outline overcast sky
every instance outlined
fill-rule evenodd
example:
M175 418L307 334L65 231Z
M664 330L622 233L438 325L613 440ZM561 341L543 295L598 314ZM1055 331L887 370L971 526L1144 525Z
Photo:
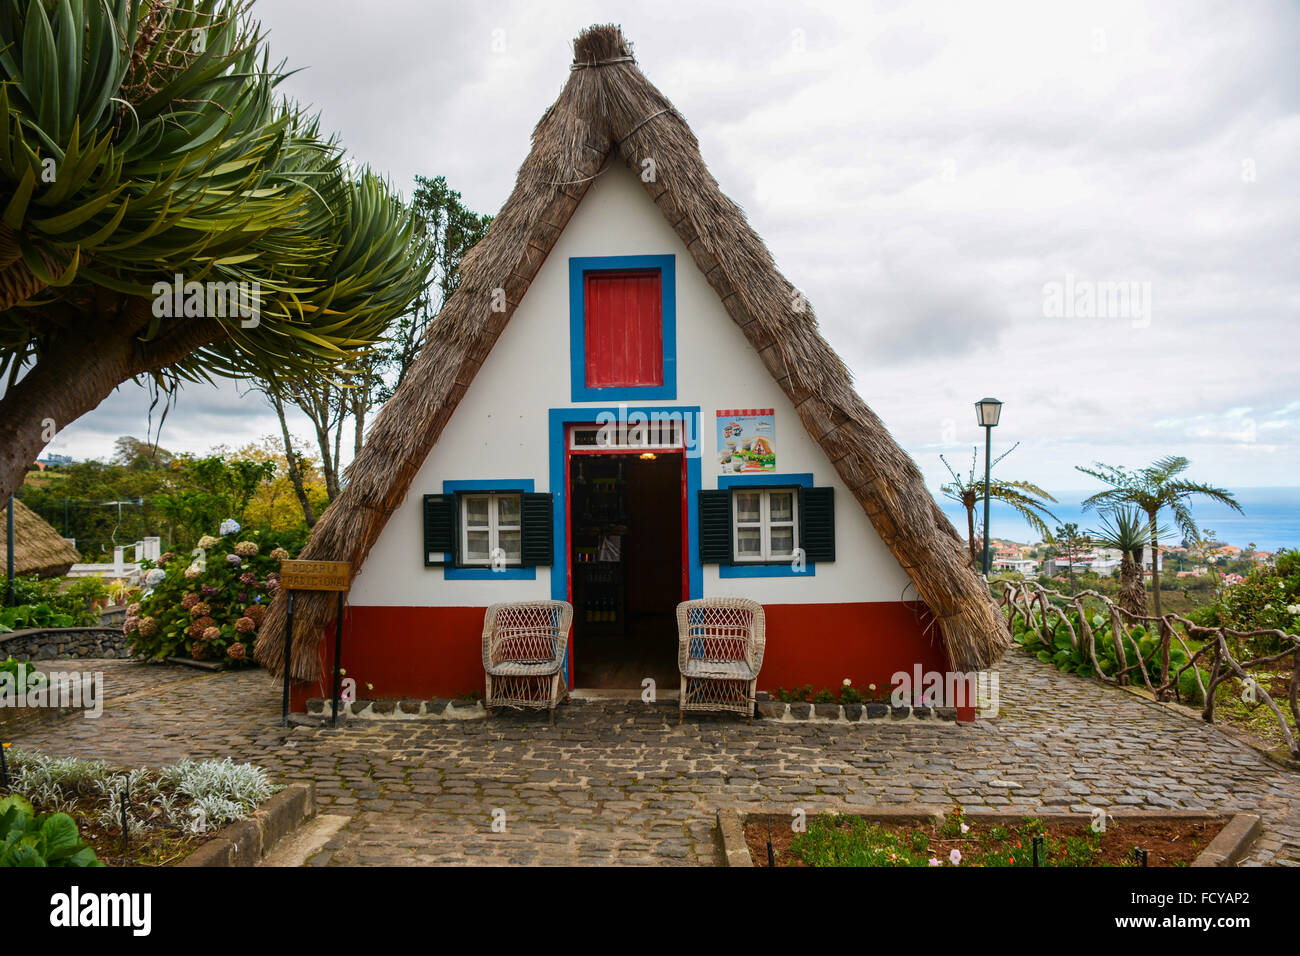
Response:
M1300 6L1292 3L888 3L801 4L677 2L444 2L440 0L256 0L274 55L301 69L283 89L316 108L353 154L409 193L413 175L445 175L473 210L495 213L510 191L533 126L568 78L572 36L592 22L621 22L644 72L691 122L721 188L742 206L787 276L812 300L825 335L854 371L857 388L936 485L945 475L939 453L963 467L981 436L971 403L989 393L1006 403L995 447L1022 441L1003 472L1059 490L1088 486L1072 467L1096 460L1137 466L1173 452L1193 459L1193 477L1232 487L1300 484L1300 361L1294 324L1300 309L1300 68ZM184 389L160 436L164 447L193 451L244 443L279 430L263 400L228 386ZM116 435L145 433L149 398L128 385L56 439L51 452L108 456ZM1123 283L1132 293L1128 315L1088 317L1086 299L1062 315L1052 298L1069 280L1077 297L1092 283Z

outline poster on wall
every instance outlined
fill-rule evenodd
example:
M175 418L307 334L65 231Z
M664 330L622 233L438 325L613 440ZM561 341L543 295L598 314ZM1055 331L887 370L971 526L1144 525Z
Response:
M723 409L716 412L719 471L723 474L738 474L771 471L776 469L775 424L774 408L762 409Z

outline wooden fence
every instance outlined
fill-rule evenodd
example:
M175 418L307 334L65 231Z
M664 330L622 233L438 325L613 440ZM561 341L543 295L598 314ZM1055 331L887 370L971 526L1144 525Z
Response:
M1003 594L999 602L1013 631L1018 618L1050 652L1057 649L1059 636L1066 635L1071 652L1084 654L1096 679L1115 684L1136 683L1135 676L1160 700L1180 699L1179 688L1184 672L1191 671L1204 701L1203 720L1214 721L1215 691L1225 682L1235 678L1242 681L1247 693L1272 710L1286 745L1292 756L1300 759L1300 746L1296 734L1265 685L1251 674L1289 660L1291 669L1287 703L1296 725L1300 724L1300 637L1275 629L1243 631L1198 625L1173 612L1160 618L1134 615L1097 591L1085 590L1069 596L1033 582L1003 582ZM1176 668L1171 666L1156 684L1146 661L1164 661L1174 641L1182 648L1186 660ZM1233 655L1231 644L1247 649L1258 638L1272 638L1283 650L1242 660ZM1116 661L1111 673L1104 672L1098 657L1098 640L1109 641ZM1155 651L1144 654L1132 632L1140 626L1144 632L1158 632ZM1087 598L1100 604L1101 611L1084 606ZM1193 652L1187 641L1205 642ZM1093 623L1096 616L1103 618L1100 625Z

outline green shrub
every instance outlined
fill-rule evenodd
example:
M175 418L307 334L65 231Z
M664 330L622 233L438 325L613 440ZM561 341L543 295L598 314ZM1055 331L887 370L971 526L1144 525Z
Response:
M777 699L785 703L793 703L808 702L813 694L813 688L811 684L806 684L787 691L783 686L779 686L774 693Z
M58 613L46 603L21 605L0 609L0 633L37 628L57 628L74 626L74 617L68 614Z
M15 606L45 606L51 615L68 619L68 623L52 624L39 624L34 626L91 626L99 622L92 602L107 596L107 585L99 577L88 577L71 579L25 577L15 577Z
M27 867L99 867L103 865L96 857L94 851L80 837L76 823L69 815L62 813L36 815L31 804L22 796L12 795L0 800L0 866Z
M1179 676L1179 695L1181 700L1192 705L1204 705L1204 695L1201 690L1202 686L1208 687L1210 676L1209 672L1197 667L1188 669ZM1200 683L1198 684L1196 673L1200 674Z
M866 698L862 693L850 685L843 687L840 693L839 702L842 704L859 704L864 702Z
M0 660L0 673L9 673L14 675L15 682L24 681L27 687L45 681L44 675L34 669L32 664L19 661L11 656L4 660Z

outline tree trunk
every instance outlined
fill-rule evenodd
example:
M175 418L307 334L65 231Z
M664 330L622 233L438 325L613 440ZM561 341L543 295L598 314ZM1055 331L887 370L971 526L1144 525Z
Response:
M1140 558L1135 562L1132 552L1124 552L1121 559L1120 578L1121 583L1117 598L1118 605L1133 615L1142 617L1146 616L1146 596L1141 573Z
M367 398L358 393L354 398L353 411L355 421L354 440L354 462L359 456L363 446L366 411L369 403ZM367 386L367 394L370 388Z
M1161 654L1161 681L1164 685L1169 679L1170 647L1172 636L1167 630L1163 617L1160 589L1159 568L1159 553L1157 531L1157 512L1148 511L1149 531L1151 537L1153 597L1154 601L1154 615L1158 620L1158 632ZM1168 699L1168 690L1162 690L1159 696L1161 700Z
M282 401L276 393L268 392L281 425L289 476L296 496L302 509L306 523L309 528L314 526L316 518L305 488L301 471L288 429Z
M975 567L978 563L978 555L975 542L974 503L970 503L966 507L968 522L968 541L972 567Z
M315 422L316 440L322 456L322 467L327 495L331 502L337 497L339 489L336 463L333 458L330 445L330 437L326 426L319 422Z
M192 352L229 334L218 322L206 321L175 322L146 343L135 338L152 316L148 300L102 297L94 314L49 339L42 359L0 397L0 501L6 501L23 483L26 470L57 433L99 405L116 387L135 376L164 369Z

